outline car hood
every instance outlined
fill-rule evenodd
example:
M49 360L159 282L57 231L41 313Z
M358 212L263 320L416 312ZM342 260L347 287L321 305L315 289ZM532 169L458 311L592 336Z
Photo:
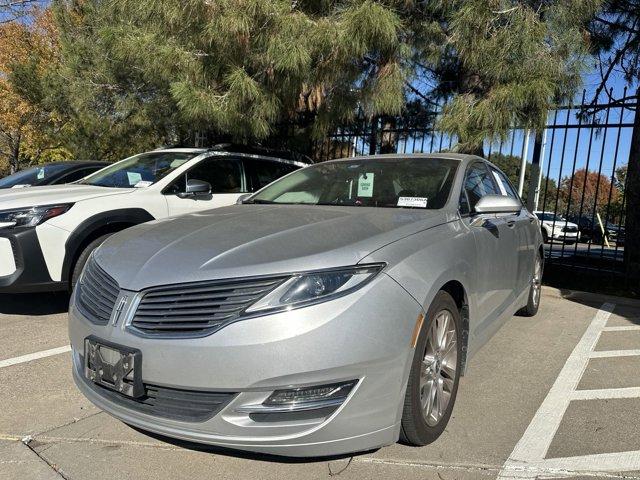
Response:
M454 214L439 211L353 207L286 205L235 205L214 210L151 222L128 229L109 238L95 253L97 263L117 281L122 288L136 291L153 286L187 282L296 272L357 264L363 258L375 250L396 240L455 218Z
M42 186L35 186L27 188L20 188L4 189L0 190L0 210L66 203L71 203L98 197L117 194L128 193L135 191L134 189L101 187L89 185L75 184L68 184L64 185Z

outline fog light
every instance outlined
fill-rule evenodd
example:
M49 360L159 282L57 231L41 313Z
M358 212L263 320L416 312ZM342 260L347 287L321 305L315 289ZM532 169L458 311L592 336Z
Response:
M346 382L284 390L277 390L270 395L263 403L264 406L290 406L294 408L306 404L338 404L344 401L358 381L352 380Z

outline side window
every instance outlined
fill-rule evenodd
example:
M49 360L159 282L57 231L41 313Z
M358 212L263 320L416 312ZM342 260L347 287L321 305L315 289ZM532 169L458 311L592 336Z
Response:
M482 163L475 163L469 167L466 174L464 189L467 195L469 205L468 206L471 211L474 208L476 204L483 196L493 194L500 195L500 192L495 185L486 166Z
M200 162L190 170L188 170L183 178L178 179L167 191L171 193L177 193L185 190L185 179L195 179L205 181L211 184L212 188L212 193L240 193L244 192L242 178L242 167L240 161L235 159L228 159L208 158Z
M493 168L491 168L492 173L494 177L502 195L511 197L519 200L519 196L503 172L500 171Z
M264 160L246 159L244 162L248 178L249 176L251 186L250 191L256 191L277 179L297 169L298 167L287 163Z

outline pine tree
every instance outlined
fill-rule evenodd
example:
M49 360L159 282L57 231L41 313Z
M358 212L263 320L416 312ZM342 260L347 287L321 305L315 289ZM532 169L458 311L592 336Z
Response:
M477 152L484 138L503 135L515 124L525 127L539 126L552 103L571 94L578 83L587 43L583 26L598 5L598 0L515 1L497 0L385 0L306 0L293 2L282 0L165 0L115 0L108 2L58 0L56 4L62 37L62 52L65 59L57 98L66 98L66 114L76 119L78 138L85 137L85 149L96 144L141 146L185 137L197 130L237 140L271 142L293 135L295 145L303 146L341 124L351 122L359 110L368 118L384 117L392 120L415 101L446 97L452 99L440 122L440 128L459 137L461 150Z
M549 108L556 103L572 97L581 82L580 74L584 71L589 45L585 25L595 12L600 2L596 0L536 1L463 0L450 2L425 2L434 8L430 16L438 20L429 25L436 32L440 45L432 56L417 60L436 83L433 95L452 99L440 123L440 128L458 138L460 151L482 154L482 145L485 138L503 138L512 127L535 128L544 126Z

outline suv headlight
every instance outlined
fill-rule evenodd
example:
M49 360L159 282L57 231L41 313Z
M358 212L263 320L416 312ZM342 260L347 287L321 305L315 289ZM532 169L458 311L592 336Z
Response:
M33 227L41 224L51 218L61 215L69 210L73 204L59 204L61 205L38 206L26 208L0 211L0 228L5 227L13 228L20 227Z
M298 274L294 275L251 306L246 309L245 313L261 313L276 310L286 310L330 300L350 293L364 286L369 282L384 268L385 264L367 264L350 267Z

